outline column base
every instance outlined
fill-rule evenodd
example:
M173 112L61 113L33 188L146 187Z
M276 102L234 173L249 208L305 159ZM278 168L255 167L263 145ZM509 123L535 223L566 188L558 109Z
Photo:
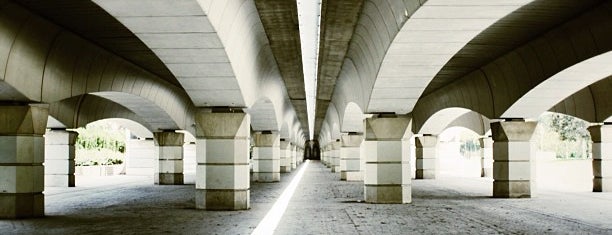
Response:
M280 172L283 173L288 173L292 171L291 166L281 166L280 168Z
M493 198L532 198L531 185L531 181L518 181L520 180L512 181L505 181L495 180L493 183Z
M280 172L271 173L265 172L254 172L253 175L253 180L256 182L279 182L280 180Z
M44 180L45 186L50 187L75 187L75 176L73 175L45 175L45 179Z
M435 170L428 170L422 169L418 169L416 170L415 179L436 179L436 174Z
M486 177L490 178L494 175L493 174L492 168L482 168L481 171L481 177Z
M363 176L361 172L359 171L341 171L341 180L350 181L363 181Z
M365 185L364 188L365 200L367 203L386 204L402 204L411 203L411 184L405 184L403 185Z
M340 170L340 166L338 165L334 166L331 167L331 172L335 173L338 172L339 174Z
M0 219L8 219L29 218L40 217L44 216L44 197L43 193L0 193Z
M184 183L184 174L182 173L156 173L154 178L154 182L155 184L164 185L183 185Z
M603 178L597 177L593 179L593 192L612 192L612 178L607 178L609 177Z
M249 198L250 190L227 190L205 189L196 189L195 201L196 203L196 209L215 210L245 210L250 209Z

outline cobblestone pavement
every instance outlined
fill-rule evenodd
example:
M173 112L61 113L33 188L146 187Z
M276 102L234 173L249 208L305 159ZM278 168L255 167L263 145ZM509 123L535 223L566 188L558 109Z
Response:
M319 163L311 165L301 182L301 187L297 190L289 207L280 223L276 234L502 234L612 234L612 193L571 193L545 192L532 199L494 199L490 197L492 190L492 180L477 178L446 178L435 180L412 180L413 203L404 205L374 204L363 203L363 189L362 182L341 182L338 174L331 173Z
M277 229L275 234L432 234L436 233L475 234L612 234L612 193L573 193L543 192L533 199L490 199L491 179L463 178L446 178L435 180L413 180L413 204L397 205L368 204L361 202L363 191L362 182L344 182L339 180L339 174L332 173L318 162L311 162ZM154 186L150 177L120 177L111 184L109 179L98 183L95 187L53 188L46 189L47 216L39 219L7 220L0 221L0 234L247 234L251 233L296 173L283 174L281 183L251 183L251 211L203 211L194 209L194 185L170 186Z

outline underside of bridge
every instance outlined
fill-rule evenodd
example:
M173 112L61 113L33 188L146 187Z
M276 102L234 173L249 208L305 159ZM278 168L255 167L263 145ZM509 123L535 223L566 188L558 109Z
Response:
M48 196L46 192L74 193L76 129L101 120L120 120L121 125L132 130L131 153L151 160L152 170L148 174L156 185L179 185L181 191L189 191L188 208L198 208L190 216L207 219L219 210L262 211L262 195L280 195L281 188L299 188L293 199L307 207L308 196L329 204L344 196L376 205L373 209L389 208L422 204L440 177L441 146L446 144L445 133L454 128L464 128L479 141L480 160L478 184L485 185L488 198L533 198L536 194L538 151L533 141L541 115L549 112L572 116L588 123L577 132L589 133L588 161L593 163L588 186L609 202L612 189L612 33L612 0L505 0L495 1L403 0L319 0L311 22L301 21L306 3L292 0L0 0L0 219L43 217L49 207L54 215L62 215L62 210L48 202L61 203L61 193ZM283 233L339 232L350 233L361 231L345 228L324 217L285 222L301 224L312 229L301 231L277 230ZM304 59L304 28L317 21L316 57ZM278 221L230 231L268 234L275 231ZM610 233L612 224L596 224L591 232ZM510 226L496 232L536 232L541 231ZM0 230L15 225L11 220L0 220ZM8 233L28 233L33 228L12 228ZM339 230L311 230L318 225L333 226ZM205 233L207 228L171 231ZM77 232L101 232L96 229L78 228ZM229 215L223 223L241 223ZM452 228L443 232L479 232ZM307 178L314 174L327 183ZM591 223L567 216L582 225ZM348 210L332 203L333 210ZM327 198L325 190L331 190L334 196ZM314 73L307 72L314 60ZM303 176L309 187L299 183Z

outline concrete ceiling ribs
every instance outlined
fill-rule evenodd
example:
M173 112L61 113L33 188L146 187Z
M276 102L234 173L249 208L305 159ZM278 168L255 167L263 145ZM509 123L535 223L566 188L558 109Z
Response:
M205 11L218 6L202 6L196 1L187 0L173 1L158 1L136 0L132 1L112 0L95 0L96 3L119 21L151 49L166 65L176 77L196 106L230 106L243 107L247 106L228 55L224 48L230 46L222 43L223 39L228 39L228 34L214 28L212 21L226 20L231 24L239 13L234 9L228 8L227 14L232 16L223 16L226 11L221 10L210 15Z
M382 112L409 113L429 83L446 63L462 48L471 40L498 20L531 1L529 0L484 1L480 0L466 1L429 0L414 12L401 28L390 45L377 73L365 112Z
M298 16L296 1L276 0L256 0L255 3L262 23L264 28L283 80L290 100L297 114L299 121L302 125L303 129L308 133L308 120L305 98L304 78L302 65Z
M321 21L319 50L317 87L315 115L315 133L319 133L334 91L335 84L350 43L364 0L336 1L338 0L323 0L321 10ZM312 139L318 139L315 134Z

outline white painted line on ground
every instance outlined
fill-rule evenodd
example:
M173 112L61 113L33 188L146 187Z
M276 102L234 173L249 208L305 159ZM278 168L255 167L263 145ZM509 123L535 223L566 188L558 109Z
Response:
M283 192L270 210L258 225L252 233L254 235L273 234L277 227L279 222L287 208L288 204L301 180L303 175L309 164L309 160L306 160L304 164L297 174L288 186Z

